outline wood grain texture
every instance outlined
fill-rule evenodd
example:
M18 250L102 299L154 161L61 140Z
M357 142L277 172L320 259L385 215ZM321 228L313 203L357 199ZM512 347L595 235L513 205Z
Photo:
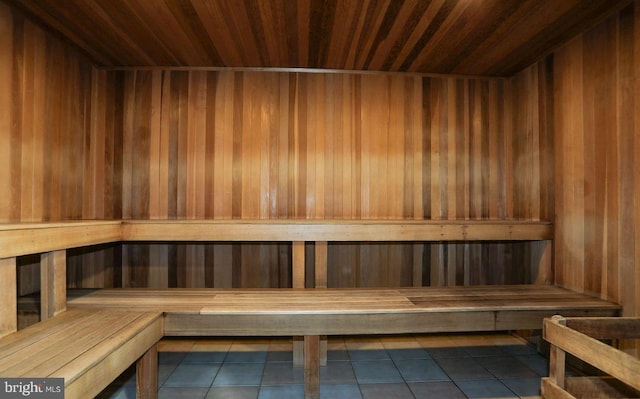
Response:
M66 283L67 276L66 269L66 250L58 250L51 252L45 253L41 255L40 269L41 275L41 288L40 292L41 304L41 313L40 320L45 320L66 311L67 296Z
M479 331L540 328L544 317L559 313L565 314L613 316L619 309L619 305L556 287L540 285L513 285L509 286L437 287L391 289L241 289L228 290L194 289L144 290L98 290L69 302L70 309L132 309L165 312L165 334L170 335L236 335L249 336L272 335L305 335L375 334L433 332Z
M8 258L4 259L0 259L0 272L2 284L2 288L0 296L2 300L2 312L0 315L0 337L2 337L16 331L18 326L17 317L17 269L16 258Z
M568 44L553 55L554 114L556 138L555 197L557 221L555 253L557 282L575 289L594 293L623 303L626 316L637 315L640 308L638 255L636 241L639 209L634 200L640 191L636 158L639 154L637 140L640 124L637 111L640 98L640 91L637 83L640 63L640 36L636 35L640 22L640 8L636 3Z
M4 70L11 71L11 88L5 88L0 98L11 98L11 114L0 114L1 122L14 127L1 135L9 144L9 175L2 175L11 192L2 220L130 219L268 219L291 218L314 219L507 219L517 218L544 219L553 215L544 186L549 178L545 160L550 147L544 129L527 130L529 119L517 117L515 103L526 103L526 86L502 79L480 79L382 74L191 70L97 70L74 51L27 20L16 10L4 7L3 28L12 30L11 54L3 47ZM204 281L206 286L288 286L291 277L288 245L217 245L194 247L128 244L117 248L97 248L99 253L70 256L70 286L132 285L175 286ZM425 251L423 281L432 284L470 283L474 281L525 281L538 268L528 260L522 268L528 272L516 276L498 277L510 256L509 248L484 250L482 244L456 246L441 245ZM343 275L327 276L337 284L412 284L419 268L412 249L402 243L332 248L327 256L351 268ZM110 267L122 258L123 268ZM490 264L497 265L494 271L483 270Z
M424 1L404 0L373 2L362 0L301 1L265 1L203 0L151 2L138 0L110 4L96 0L68 0L63 4L54 0L10 0L9 2L29 11L88 53L97 64L109 66L173 66L296 67L333 69L511 76L569 39L626 4L630 0L565 0L560 5L552 1L527 0L515 1L486 0L481 3L453 0Z
M533 221L550 217L547 192L539 186L550 179L541 155L548 151L547 129L532 130L515 120L511 104L515 91L527 89L503 79L421 78L414 76L269 72L170 70L109 71L107 77L124 83L121 100L123 119L123 217L135 219L293 219L480 219L502 220L526 216ZM413 259L413 251L403 245L364 246L351 255L340 250L331 254L367 266L351 277L330 276L330 281L353 281L367 286L391 279L393 285L412 284L412 269L397 266ZM275 285L279 278L267 278L270 260L260 258L269 252L275 262L291 260L270 251L275 247L236 245L232 257L239 270L263 269L260 273L234 275L252 286L261 286L265 280ZM431 258L425 268L448 271L450 283L477 281L470 277L469 256ZM504 264L504 252L484 251L483 262ZM520 176L528 173L527 190L519 190ZM197 267L207 271L209 262L199 257ZM505 277L510 282L530 281L520 277ZM537 269L528 260L523 269ZM225 271L227 284L234 279ZM477 262L473 265L478 271L484 267ZM282 270L290 266L286 263L275 268ZM519 172L510 172L517 163Z
M65 378L65 397L74 398L94 397L160 340L163 335L162 315L158 313L113 312L97 310L88 312L78 311L67 311L56 317L6 337L0 346L1 357L0 368L2 375L13 377L21 377L37 375L53 378ZM33 362L26 353L37 354L41 357L41 362Z
M544 338L554 346L601 370L607 375L623 382L635 390L640 389L640 359L604 343L593 337L565 325L566 322L564 318L558 316L544 321ZM638 318L628 318L627 323L636 325L640 322ZM609 330L609 334L616 334L612 325ZM562 381L558 384L562 387Z
M0 201L0 221L30 221L107 218L120 216L113 213L113 200L121 196L112 190L114 179L114 161L121 151L110 144L112 131L105 127L113 122L106 118L107 103L114 101L107 95L113 91L105 73L96 71L90 62L75 49L49 34L14 9L3 5L0 9L0 25L2 40L0 56L0 123L1 157L0 180L4 188Z
M108 72L125 86L116 103L123 104L124 126L123 218L254 219L293 218L371 219L499 219L522 218L537 220L549 217L548 192L538 187L549 178L542 154L549 151L548 129L532 129L527 125L540 124L540 117L514 117L511 112L512 92L529 88L499 79L421 78L397 75L379 75L214 71L152 71ZM159 113L153 104L161 104Z
M638 316L640 309L640 254L637 243L640 209L636 204L640 186L637 160L640 155L639 133L640 87L638 78L640 71L640 6L636 2L572 41L511 79L516 97L514 101L514 127L526 133L510 139L520 154L534 153L523 150L537 141L542 155L525 167L514 165L514 175L506 177L519 181L513 191L514 211L533 218L538 212L543 218L555 216L553 276L555 283L580 291L592 293L622 303L624 316ZM637 344L623 344L628 350L638 352ZM539 184L529 184L538 173L541 178ZM540 199L530 203L520 198L526 197ZM552 169L553 181L548 180Z
M113 95L118 89L118 82L104 72L99 71L76 49L48 33L15 9L2 3L0 11L0 183L3 188L0 197L0 222L32 222L77 219L107 219L120 217L122 167L118 166L122 150L122 121L117 134L113 130L118 124L118 113ZM39 289L39 272L37 264L18 260L19 295L31 293ZM84 274L101 275L105 269L102 265L113 255L99 251L86 259Z

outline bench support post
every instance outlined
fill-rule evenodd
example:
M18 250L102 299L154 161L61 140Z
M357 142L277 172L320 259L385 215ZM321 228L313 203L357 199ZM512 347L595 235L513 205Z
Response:
M561 349L554 345L550 345L550 367L549 371L550 379L559 387L563 389L565 388L565 363L566 353Z
M41 254L41 320L45 320L58 314L66 310L66 250L59 250Z
M17 282L16 257L0 259L0 337L4 336L17 331Z
M565 382L566 352L555 344L551 343L550 347L549 370L549 379L555 383L559 388L564 389L565 387ZM566 326L566 319L556 315L552 319L557 321L560 325Z
M319 359L320 341L319 336L304 336L304 383L305 399L319 399L319 372L320 364Z
M424 247L424 243L413 244L413 287L421 287L423 278L423 261Z
M292 288L305 288L305 241L296 241L292 243ZM294 367L301 367L303 364L303 337L293 337L293 361Z
M328 288L328 241L317 241L315 244L315 288ZM322 336L320 340L320 350L319 354L321 366L327 366L327 356L328 344L326 336Z
M158 395L158 357L157 344L155 344L136 362L136 399L157 399Z

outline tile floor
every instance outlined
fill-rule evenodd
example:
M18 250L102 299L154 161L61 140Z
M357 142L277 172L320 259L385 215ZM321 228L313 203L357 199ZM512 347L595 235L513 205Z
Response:
M539 398L540 377L548 374L547 360L519 338L505 334L466 334L462 335L441 335L329 338L328 366L321 368L320 398L335 399L474 398ZM165 339L160 343L159 366L159 399L166 399L223 399L303 399L303 370L292 366L291 339L260 340L252 339L215 340L211 339ZM99 399L135 399L135 373L131 368L100 395Z

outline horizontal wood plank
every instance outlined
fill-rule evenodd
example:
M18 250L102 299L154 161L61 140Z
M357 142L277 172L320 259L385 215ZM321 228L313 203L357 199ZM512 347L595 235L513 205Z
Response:
M40 223L14 223L0 224L0 259L64 249L121 241L338 241L468 241L483 240L552 240L553 228L551 222L521 221L480 221L458 220L435 221L389 220L360 220L356 221L338 220L178 220L113 220L109 221L79 221Z
M121 223L118 219L113 221L78 221L43 223L28 223L0 224L0 259L25 255L106 243L121 241Z
M164 241L173 241L177 239L187 241L449 241L474 240L552 240L552 226L550 222L516 221L463 221L453 220L443 221L377 220L373 221L365 220L352 221L344 220L252 220L235 220L231 221L211 220L165 220L161 221L149 220L125 220L123 224L123 240Z
M587 335L561 324L565 319L559 316L544 320L544 325L543 336L549 343L556 346L562 350L575 356L585 362L596 367L612 377L616 378L634 388L640 390L640 359L634 357ZM640 323L640 318L635 322Z

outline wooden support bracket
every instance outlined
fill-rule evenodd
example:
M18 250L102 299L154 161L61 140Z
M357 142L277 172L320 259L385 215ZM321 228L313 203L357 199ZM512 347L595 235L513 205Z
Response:
M17 331L17 282L16 257L0 259L0 337L4 336Z

